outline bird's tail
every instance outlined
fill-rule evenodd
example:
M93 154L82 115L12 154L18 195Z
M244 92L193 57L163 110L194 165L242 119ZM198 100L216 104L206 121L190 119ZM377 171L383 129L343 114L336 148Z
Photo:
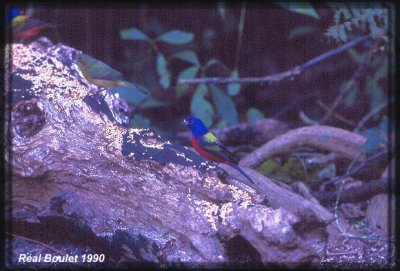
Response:
M254 184L254 181L241 169L238 165L232 164L230 165L233 167L243 175L252 183Z

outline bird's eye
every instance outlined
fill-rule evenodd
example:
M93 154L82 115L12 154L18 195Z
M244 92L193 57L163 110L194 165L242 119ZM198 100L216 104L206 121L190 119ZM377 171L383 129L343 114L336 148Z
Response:
M188 120L187 122L190 126L191 124L192 126L193 122L192 120Z

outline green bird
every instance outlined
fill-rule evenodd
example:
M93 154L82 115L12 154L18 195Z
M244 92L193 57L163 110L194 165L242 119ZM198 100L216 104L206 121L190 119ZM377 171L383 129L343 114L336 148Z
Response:
M145 101L149 98L149 94L147 90L142 86L126 81L122 73L112 68L103 62L86 54L81 54L77 61L77 64L86 80L92 84L103 88L110 89L112 93L117 93L129 103L135 106L139 106Z
M103 62L92 57L86 54L81 54L79 58L77 63L84 77L91 83L100 87L107 88L111 88L119 86L128 86L132 83L125 81L123 75L118 71L112 68Z

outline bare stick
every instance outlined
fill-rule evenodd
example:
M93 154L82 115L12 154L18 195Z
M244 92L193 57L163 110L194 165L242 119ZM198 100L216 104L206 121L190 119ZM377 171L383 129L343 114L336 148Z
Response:
M375 107L369 112L359 121L357 125L354 129L354 132L359 132L360 130L367 121L372 117L378 113L389 104L389 100L388 102L387 100Z
M382 156L388 154L388 150L382 150L384 151L375 154L371 156L365 160L359 165L354 169L350 171L345 173L344 175L335 177L328 181L324 183L325 185L338 182L339 181L347 177L349 177L356 174L363 168L369 164L367 163Z
M363 201L368 199L377 194L381 193L388 192L389 188L388 178L384 178L380 179L367 182L359 186L347 189L342 192L341 202L346 203L353 203ZM333 202L336 200L337 192L335 191L317 191L310 193L322 204L328 204Z
M376 50L377 45L376 41L369 51L365 60L361 63L356 71L346 85L345 89L339 94L328 111L326 113L321 119L319 122L320 125L326 122L331 116L337 107L347 95L353 87L356 82L366 70L366 65L371 59Z
M337 119L351 126L355 126L355 124L352 120L348 119L337 113L333 113L333 116ZM319 100L317 100L317 104L326 111L329 111L330 109L323 101Z
M240 17L238 29L238 37L236 50L235 59L235 64L234 68L236 69L238 68L239 60L239 56L242 42L243 30L245 15L246 11L245 4L243 1L240 14Z
M243 83L260 83L275 82L280 81L288 77L292 77L300 74L303 70L312 66L326 59L341 53L350 48L360 43L368 40L373 37L370 35L366 35L357 38L339 47L326 52L308 61L289 70L279 73L271 75L260 77L246 77L234 79L234 78L219 77L188 79L180 79L177 84L199 84L203 83L216 84Z

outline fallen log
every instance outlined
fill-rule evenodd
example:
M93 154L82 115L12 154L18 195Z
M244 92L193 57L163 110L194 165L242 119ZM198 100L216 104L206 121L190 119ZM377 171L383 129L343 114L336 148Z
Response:
M318 261L322 256L327 237L325 229L331 218L327 211L299 196L280 188L271 199L273 207L265 205L269 188L261 189L261 193L251 189L225 183L223 178L218 176L214 166L187 148L175 144L147 129L125 128L120 125L124 113L119 106L125 102L120 98L92 85L82 76L76 61L80 52L61 44L55 45L43 38L29 45L16 44L6 47L12 57L6 90L11 102L6 108L9 117L5 123L7 134L6 161L10 175L6 183L12 193L7 199L8 220L12 223L12 227L6 229L15 246L17 235L33 238L43 238L58 245L57 250L66 254L71 252L69 240L76 236L74 244L106 253L105 267L122 266L127 263L153 264L159 267L174 264L223 266L227 263L233 263L238 255L231 252L229 241L238 237L255 250L237 252L247 254L253 263L285 265L290 266ZM311 210L312 217L290 210L290 205L284 203L286 193L299 204L303 200L301 210ZM22 252L14 249L12 253L11 267L18 267L18 257ZM21 251L33 253L28 246ZM276 200L280 193L281 201Z

